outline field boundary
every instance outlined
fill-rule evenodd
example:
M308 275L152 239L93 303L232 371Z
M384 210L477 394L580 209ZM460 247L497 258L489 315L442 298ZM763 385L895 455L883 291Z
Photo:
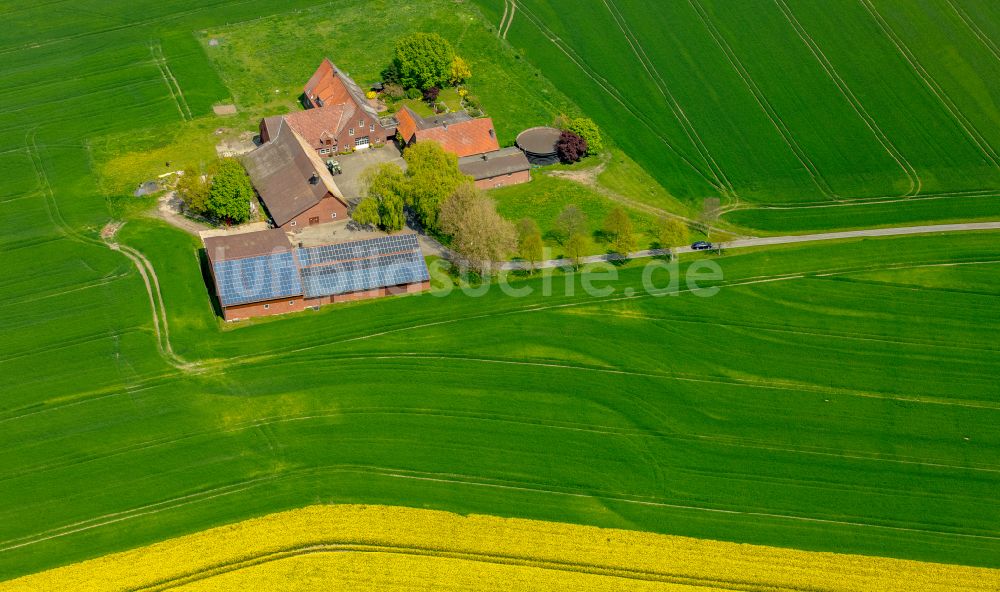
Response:
M443 559L608 577L635 582L643 581L673 584L678 589L721 589L745 592L847 591L857 589L917 592L940 591L942 583L957 584L970 591L989 589L999 570L878 557L808 551L627 530L474 514L465 516L443 511L392 506L317 505L263 516L0 583L0 592L41 589L73 589L83 592L107 591L158 592L289 559L312 555L387 555ZM620 590L622 582L611 582L599 590ZM404 581L410 574L401 572L396 577Z

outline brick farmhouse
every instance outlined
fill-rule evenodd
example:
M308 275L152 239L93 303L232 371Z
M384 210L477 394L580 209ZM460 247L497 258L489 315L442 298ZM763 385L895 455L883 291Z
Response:
M303 103L308 109L281 116L265 117L260 124L260 138L263 143L269 142L277 130L279 123L283 121L305 140L307 144L321 156L336 154L340 152L365 149L374 144L381 144L394 138L396 133L395 120L391 118L380 118L357 83L333 64L329 59L325 58L317 70L304 87Z
M281 229L293 230L304 226L348 219L348 208L347 203L327 167L316 152L287 122L278 120L268 141L243 157L243 161L256 190L275 225Z

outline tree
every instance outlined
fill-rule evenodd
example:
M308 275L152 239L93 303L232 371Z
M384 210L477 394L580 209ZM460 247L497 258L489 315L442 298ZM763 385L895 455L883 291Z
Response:
M187 209L197 214L206 214L208 207L208 203L210 191L210 186L204 175L193 169L185 169L183 173L177 180L176 189L178 195L185 205Z
M435 141L424 141L416 144L406 149L403 156L407 163L407 182L405 196L406 204L412 207L420 222L430 230L437 230L439 208L442 202L460 186L471 181L471 177L465 175L459 170L457 156L453 153L447 152Z
M254 198L254 191L250 180L242 164L234 158L226 158L219 162L218 169L212 179L208 200L207 211L210 215L225 221L238 224L247 221L250 216L250 203Z
M582 259L587 253L590 248L590 241L586 234L577 232L570 235L565 245L566 257L570 259L573 263L574 267L578 268Z
M657 240L659 248L668 250L669 257L673 259L673 247L680 245L688 244L689 238L689 230L686 224L675 218L662 217L658 220L657 229Z
M580 161L587 153L588 146L585 140L574 132L568 131L562 131L557 144L557 152L561 161L567 164Z
M540 233L535 233L524 238L519 245L519 252L522 258L529 262L533 270L537 263L541 261L544 255L544 245L542 237Z
M352 219L359 224L367 226L377 226L381 225L380 206L377 198L365 197L355 208L351 215Z
M623 255L627 255L634 250L636 246L633 234L633 224L627 213L620 207L615 207L608 215L604 222L604 230L606 234L610 239L613 250L618 253Z
M528 216L519 220L516 225L519 241L532 234L536 233L540 234L540 229L536 221Z
M470 182L461 185L441 204L440 217L441 230L452 236L452 245L471 265L484 274L489 273L495 261L505 260L517 245L516 231L513 225L497 213L494 200L488 198Z
M521 257L529 262L533 269L537 262L541 261L544 251L544 245L541 233L537 223L532 218L523 218L517 223L518 241L518 251Z
M379 200L379 211L382 228L390 232L395 232L405 227L404 200L401 194L388 194Z
M404 87L425 89L446 84L451 76L451 68L455 55L452 45L437 33L413 33L396 40L393 63L383 74L395 75L397 79L391 81L401 83Z
M699 229L706 237L710 237L713 222L717 219L721 210L721 203L719 198L706 198L702 204L702 209L698 217L698 221L697 225Z
M457 85L469 80L472 76L471 69L466 60L456 55L453 59L450 65L450 69L449 82L453 85Z
M432 105L436 102L440 94L440 88L433 86L423 91L423 100L428 103Z
M586 151L587 154L598 154L603 148L603 141L598 127L592 119L580 117L567 120L565 129L575 134L583 139L587 146Z
M401 168L393 163L384 163L370 166L362 172L361 179L365 194L368 199L374 200L374 206L378 216L378 224L386 230L391 232L401 229L405 224L405 217L403 212L404 196L407 191L407 180Z
M554 228L557 240L564 244L572 234L585 234L587 230L587 217L575 204L567 204L554 221Z

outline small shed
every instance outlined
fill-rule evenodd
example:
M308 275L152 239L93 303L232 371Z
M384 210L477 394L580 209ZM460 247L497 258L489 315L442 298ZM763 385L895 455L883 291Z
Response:
M549 127L534 127L521 132L516 139L517 146L521 149L532 164L541 166L554 164L559 161L557 146L561 133L560 129Z

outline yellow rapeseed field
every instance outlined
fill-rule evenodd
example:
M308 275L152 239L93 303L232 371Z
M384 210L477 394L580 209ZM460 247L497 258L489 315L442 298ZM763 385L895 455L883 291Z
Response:
M694 592L727 590L894 591L1000 591L1000 570L995 570L863 556L818 553L548 522L480 516L462 516L446 512L386 506L334 505L314 506L255 519L60 568L0 584L0 592L69 590L80 592L131 590L170 590L188 592L324 590L365 591L461 590L636 591Z

